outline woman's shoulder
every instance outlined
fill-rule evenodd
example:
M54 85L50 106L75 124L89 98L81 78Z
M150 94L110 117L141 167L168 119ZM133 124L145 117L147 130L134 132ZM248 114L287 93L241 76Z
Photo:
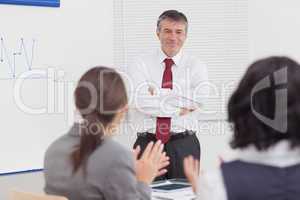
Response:
M116 153L118 152L122 152L123 155L127 155L128 157L130 155L131 158L132 154L129 148L125 146L122 144L121 144L112 138L109 138L104 140L104 145L108 146L111 149L109 150Z
M99 148L96 149L96 150L91 157L91 159L100 160L98 159L106 160L104 161L108 164L117 163L122 164L126 163L130 165L133 165L133 155L129 148L127 148L113 139L111 138L107 138L106 140L105 138Z
M74 125L68 132L62 135L53 141L49 146L46 151L46 156L47 154L51 154L53 153L62 151L65 152L65 151L68 152L68 150L73 149L73 146L78 144L80 140L80 139L79 135L75 135L74 132Z

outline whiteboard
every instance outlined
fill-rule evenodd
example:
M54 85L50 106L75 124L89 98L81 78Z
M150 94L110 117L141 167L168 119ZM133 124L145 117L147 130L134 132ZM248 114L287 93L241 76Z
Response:
M98 65L110 66L113 62L113 15L112 8L114 4L110 1L80 1L64 0L59 8L19 6L0 4L0 88L1 92L0 105L1 132L0 149L0 173L5 173L43 168L43 157L46 149L52 141L67 131L74 121L74 114L73 91L77 81L81 74L91 67Z

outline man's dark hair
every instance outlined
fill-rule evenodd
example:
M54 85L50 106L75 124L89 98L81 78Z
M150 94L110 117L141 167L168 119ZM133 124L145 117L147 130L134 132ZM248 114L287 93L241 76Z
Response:
M255 62L249 67L230 99L228 105L228 120L233 126L233 137L231 143L231 148L244 148L249 145L253 145L259 150L265 150L280 141L284 139L289 141L292 148L300 145L300 67L298 63L291 59L286 57L269 57ZM287 128L286 132L280 132L262 122L255 114L253 110L271 119L275 118L276 98L283 98L278 95L278 89L286 89L287 93L287 110L281 112L277 112L276 115L280 119L287 119ZM252 94L252 92L259 82L267 77L271 86ZM274 72L278 72L280 70L286 70L286 82L278 84L278 81L274 75Z
M188 26L188 22L187 18L183 13L176 10L167 10L163 12L159 17L157 21L157 32L161 31L160 30L160 25L161 21L165 20L166 19L167 19L178 22L184 22L186 26L186 31L187 33Z

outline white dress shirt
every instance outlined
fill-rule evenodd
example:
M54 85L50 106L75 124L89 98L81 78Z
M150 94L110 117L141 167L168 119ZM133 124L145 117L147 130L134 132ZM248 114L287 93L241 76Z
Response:
M254 146L250 146L242 150L237 151L236 159L238 159L246 162L262 164L271 166L280 167L286 167L298 164L300 163L300 148L290 149L290 145L288 141L281 141L267 150L268 151L258 151ZM220 168L202 173L199 177L198 186L197 196L199 200L227 200L227 195L225 186L223 180L222 173Z
M190 130L197 130L197 115L204 103L204 97L207 97L208 93L208 77L206 65L201 62L196 58L186 54L181 50L176 56L172 57L174 64L172 67L172 77L173 89L161 88L163 73L165 69L164 59L168 57L159 49L151 54L140 56L135 59L128 67L129 73L129 77L127 81L127 86L129 97L129 102L130 106L129 113L129 119L130 123L137 132L147 132L155 133L156 121L156 117L171 117L171 132L181 132L187 129ZM196 110L186 115L180 116L179 114L181 106L183 107ZM153 88L154 94L150 93L149 88Z

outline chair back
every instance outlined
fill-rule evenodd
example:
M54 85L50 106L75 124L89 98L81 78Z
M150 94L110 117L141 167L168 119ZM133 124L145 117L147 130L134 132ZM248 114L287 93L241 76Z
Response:
M65 197L61 196L50 195L42 194L38 194L26 192L18 191L12 191L10 194L10 200L69 200Z

